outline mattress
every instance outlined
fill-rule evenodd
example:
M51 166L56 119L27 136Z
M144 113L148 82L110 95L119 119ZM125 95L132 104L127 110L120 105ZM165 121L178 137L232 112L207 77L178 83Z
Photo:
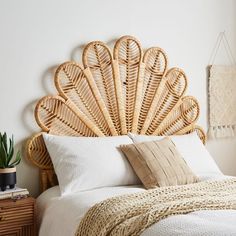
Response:
M123 194L140 192L146 190L141 186L129 186L107 187L71 194L64 197L60 197L60 188L57 186L47 190L38 197L37 204L39 229L39 236L51 236L55 235L60 236L73 236L81 220L90 207L97 203L110 197L121 195ZM217 210L215 211L198 211L183 215L172 216L162 220L148 228L143 232L142 236L161 235L159 236L178 235L212 235L216 236L229 235L236 235L236 211L232 210ZM201 180L228 178L227 177L217 176L211 177L207 176Z

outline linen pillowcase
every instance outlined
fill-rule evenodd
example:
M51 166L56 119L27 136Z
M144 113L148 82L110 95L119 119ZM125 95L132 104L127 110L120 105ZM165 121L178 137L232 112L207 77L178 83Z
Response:
M165 138L159 141L154 141L132 144L119 146L128 159L132 166L144 185L148 189L158 187L166 186L181 185L194 183L198 181L198 179L187 165L176 148L173 142L169 138Z
M190 168L197 176L201 178L206 176L213 175L211 176L218 175L223 175L219 168L212 157L209 153L204 145L198 136L196 132L192 132L192 133L184 135L177 135L169 136L176 146L177 149ZM165 136L155 136L139 135L128 133L129 137L134 141L132 142L136 143L148 141L153 141L162 139Z
M65 195L70 193L108 186L131 185L140 184L140 181L122 152L117 148L122 144L131 144L132 140L127 136L101 137L77 137L57 136L44 133L43 136L46 146L50 156L58 179L61 195Z

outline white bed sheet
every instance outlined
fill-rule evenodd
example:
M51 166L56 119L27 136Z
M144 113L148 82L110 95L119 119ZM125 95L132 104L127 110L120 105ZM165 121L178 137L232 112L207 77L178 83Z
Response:
M132 186L108 187L76 193L64 197L60 197L60 191L58 185L48 190L39 196L37 200L37 206L39 218L39 223L40 229L39 236L74 236L75 233L80 221L89 208L95 204L110 197L130 193L145 191L142 186ZM232 210L219 210L215 211L199 211L183 215L171 216L157 223L146 229L142 236L150 236L157 235L161 236L176 235L204 235L211 236L236 235L236 211ZM227 177L217 176L207 176L202 179L221 179Z

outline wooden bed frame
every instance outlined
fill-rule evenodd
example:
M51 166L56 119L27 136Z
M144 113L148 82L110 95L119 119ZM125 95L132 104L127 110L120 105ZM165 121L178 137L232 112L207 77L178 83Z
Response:
M46 96L38 101L35 111L35 118L42 131L31 138L27 144L28 159L41 170L41 190L43 191L57 183L51 160L44 143L41 132L46 132L57 135L74 136L107 136L124 135L130 132L138 134L155 135L181 135L196 131L204 144L206 137L203 129L195 124L199 116L199 104L193 96L184 96L187 88L187 78L184 72L178 68L168 69L168 60L166 54L161 48L155 47L147 49L144 53L138 40L130 36L123 36L116 42L112 53L106 45L99 41L90 42L83 51L83 66L73 62L66 62L59 66L55 74L55 85L59 94L54 96Z

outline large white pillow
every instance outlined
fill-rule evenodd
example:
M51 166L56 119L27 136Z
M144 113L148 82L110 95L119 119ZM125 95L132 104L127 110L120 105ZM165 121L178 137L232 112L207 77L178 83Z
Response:
M61 194L64 195L74 192L109 186L132 185L139 184L141 183L127 160L121 151L117 147L123 144L131 144L132 140L127 136L101 137L79 137L57 136L44 133L43 136L46 146L53 163L54 168L58 178Z
M201 178L201 177L211 175L223 175L214 160L209 153L198 136L196 132L192 132L192 133L184 135L177 135L169 136L175 144L182 157L184 158L187 164L196 175ZM163 136L156 136L138 135L130 133L129 132L129 136L133 141L135 143L149 141L159 140L163 138Z

